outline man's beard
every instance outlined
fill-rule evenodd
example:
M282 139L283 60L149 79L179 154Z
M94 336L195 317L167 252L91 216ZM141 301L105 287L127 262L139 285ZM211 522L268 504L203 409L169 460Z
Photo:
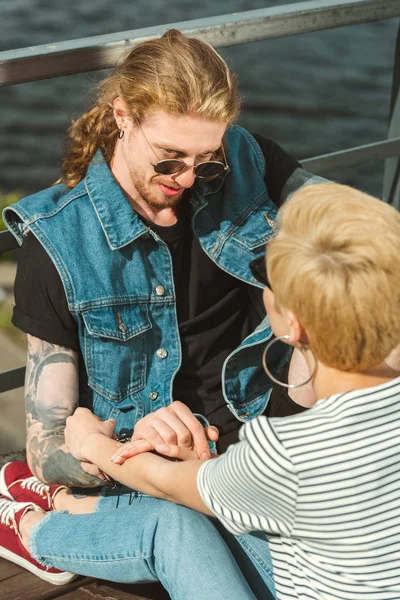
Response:
M184 190L177 196L169 197L165 196L161 200L158 195L150 191L149 186L139 174L136 170L130 170L130 177L133 185L144 202L151 208L157 210L161 210L167 208L173 208L178 206L182 201L184 194ZM156 185L157 178L150 180ZM158 183L163 183L160 179Z

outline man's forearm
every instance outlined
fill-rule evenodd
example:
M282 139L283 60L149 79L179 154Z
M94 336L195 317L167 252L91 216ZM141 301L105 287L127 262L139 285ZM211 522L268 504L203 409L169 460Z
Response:
M152 496L187 506L210 515L212 514L202 500L197 488L197 473L203 461L198 460L183 462L173 462L151 453L144 453L128 459L121 465L113 463L111 459L118 447L115 441L99 434L90 436L85 445L85 456L111 477L127 486Z
M66 446L64 435L66 418L73 413L78 404L78 355L72 349L50 343L35 337L28 335L28 350L25 389L26 419L27 435L26 447L28 464L36 477L49 484L62 484L67 486L96 487L102 484L102 480L94 475L95 469L91 471L73 457Z

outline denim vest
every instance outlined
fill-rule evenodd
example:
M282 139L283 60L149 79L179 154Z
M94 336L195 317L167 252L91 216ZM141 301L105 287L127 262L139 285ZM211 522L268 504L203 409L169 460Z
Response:
M36 236L55 264L64 286L69 310L78 323L80 345L87 376L89 406L101 419L116 418L118 432L123 428L131 429L137 420L172 401L173 379L181 364L181 355L171 257L167 244L139 219L116 182L99 151L89 167L86 177L72 191L60 184L23 199L4 210L4 220L20 244L29 229ZM248 132L237 126L230 126L225 135L226 156L231 170L224 179L208 182L197 180L191 191L192 227L204 251L222 269L251 286L259 286L250 273L249 262L265 253L265 243L274 233L277 208L270 199L264 181L265 160L259 146ZM239 420L245 421L261 414L267 403L273 385L261 367L262 351L266 341L273 334L266 316L260 324L225 361L222 374L223 392L227 405ZM278 353L275 366L277 371L287 360L287 352L282 348Z

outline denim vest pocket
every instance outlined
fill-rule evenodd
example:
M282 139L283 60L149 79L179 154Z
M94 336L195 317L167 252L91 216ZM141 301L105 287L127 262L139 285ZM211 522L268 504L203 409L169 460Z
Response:
M250 250L254 251L261 246L265 246L266 242L277 234L277 225L275 220L277 215L277 208L271 203L271 207L265 206L255 211L247 218L245 223L240 226L232 236L235 241Z
M82 317L85 325L84 342L85 361L87 366L88 384L93 390L112 401L121 401L144 387L146 383L146 332L152 328L146 304L128 304L122 305L103 306L91 308L82 312Z

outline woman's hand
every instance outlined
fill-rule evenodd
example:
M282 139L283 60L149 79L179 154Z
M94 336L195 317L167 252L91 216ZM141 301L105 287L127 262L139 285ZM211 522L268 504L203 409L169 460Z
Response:
M219 436L218 428L212 426L204 428L197 418L186 405L178 401L174 401L168 406L147 415L136 423L131 442L147 440L148 444L131 446L131 456L150 450L156 450L156 445L176 446L183 449L187 449L190 453L182 453L187 457L193 450L197 450L197 458L206 459L211 457L208 440L216 442Z
M73 415L67 418L65 432L65 440L69 450L74 457L78 460L86 462L91 462L85 455L85 445L91 436L100 434L109 438L113 437L115 422L112 418L106 421L102 421L89 410L85 408L77 408Z
M152 444L146 440L136 440L123 444L111 458L112 462L122 465L127 459L142 453L155 450L159 454L172 459L184 461L191 460L199 460L197 449L193 448L188 448L175 445L163 444L156 445L154 449Z

